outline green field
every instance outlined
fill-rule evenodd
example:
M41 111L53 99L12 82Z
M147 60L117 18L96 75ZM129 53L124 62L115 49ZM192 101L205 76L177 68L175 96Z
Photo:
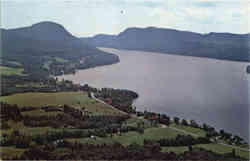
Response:
M19 156L27 149L23 149L12 147L13 146L9 147L1 147L0 154L0 160L1 158L7 156L5 157L10 157L10 156L12 157Z
M67 60L59 57L55 57L55 60L58 62L63 63L67 63L69 61Z
M196 134L202 137L205 137L206 136L206 132L203 130L199 128L193 128L195 127L180 125L172 124L169 126L179 129L184 130L184 131Z
M188 147L184 146L180 146L182 147L162 147L162 150L160 151L165 152L174 152L178 154L181 154L185 152L186 151L188 151Z
M0 71L1 75L7 75L5 76L14 75L24 75L22 72L25 70L22 68L13 68L4 66L0 66Z
M228 147L223 145L217 144L199 144L201 145L196 145L193 147L199 147L215 152L221 154L229 153L232 152L233 148L232 147ZM236 150L236 154L244 158L249 159L250 152L238 150Z
M1 97L0 100L1 101L11 104L16 104L21 107L26 106L32 106L41 107L47 105L53 105L55 106L62 105L66 104L77 108L78 107L84 107L90 112L91 112L96 115L102 114L111 115L122 114L119 110L111 108L110 107L106 105L89 98L86 92L59 92L57 93L28 93L16 94L14 95ZM33 114L37 112L33 111ZM37 115L39 115L39 110L38 113Z
M64 113L59 111L53 112L45 112L45 111L41 109L37 109L37 110L28 111L22 112L22 115L25 116L38 116L36 117L43 116L55 116L60 113Z
M142 134L137 133L139 132L132 132L122 133L120 137L120 135L115 135L112 137L107 137L103 138L99 137L96 137L96 139L90 138L70 139L69 140L73 142L78 141L82 143L97 144L103 144L103 143L107 144L111 144L117 142L118 142L124 145L129 145L133 143L136 143L140 145L144 145L143 144L144 139L153 140L157 140L165 138L175 138L178 134L182 134L167 128L160 128L154 127L156 128L151 128L145 129L144 133Z

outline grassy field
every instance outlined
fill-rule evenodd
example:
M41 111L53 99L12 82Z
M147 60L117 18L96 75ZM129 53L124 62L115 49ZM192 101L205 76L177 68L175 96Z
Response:
M229 153L232 152L233 148L231 147L229 147L217 144L199 144L201 145L196 145L193 147L199 147L215 152L221 154ZM244 158L249 159L250 159L249 154L250 156L250 152L243 151L239 150L236 150L236 154Z
M38 116L36 117L43 116L56 116L57 114L64 113L59 111L53 112L47 112L41 109L37 109L37 110L28 111L22 112L22 115L25 116Z
M0 71L1 75L8 75L6 76L13 75L24 75L22 72L25 70L22 68L13 68L4 66L0 66Z
M104 138L96 137L96 139L91 138L69 139L69 141L76 142L74 141L78 141L82 143L97 144L103 144L103 143L107 144L111 144L117 142L118 142L124 145L129 145L133 143L136 143L140 145L144 145L143 144L144 139L155 140L157 140L165 138L175 138L179 133L167 128L160 128L154 127L156 128L151 128L145 129L144 133L142 134L137 133L139 132L132 132L122 133L122 135L121 136L117 135L115 135L112 137L106 137Z
M206 132L203 130L199 128L195 128L188 126L181 125L171 124L170 126L175 128L183 130L187 132L193 133L198 135L204 137L206 136Z
M9 147L1 147L0 154L0 159L3 157L7 156L8 157L12 156L11 157L19 156L27 149L23 149L12 147L13 146Z
M68 60L58 57L53 58L58 62L63 63L67 63L68 61Z
M60 92L56 93L27 93L17 94L9 96L5 96L0 98L0 101L6 102L10 104L16 104L22 107L25 106L34 106L41 107L47 105L52 105L56 106L65 104L76 107L85 107L90 112L91 112L96 115L102 114L111 115L120 115L121 113L119 110L113 109L104 104L98 102L94 100L89 98L86 92ZM37 112L39 116L39 111L35 111L34 110L34 114Z
M182 147L162 147L161 151L164 152L174 152L178 154L181 154L185 152L186 151L188 151L188 147L184 146L180 146Z

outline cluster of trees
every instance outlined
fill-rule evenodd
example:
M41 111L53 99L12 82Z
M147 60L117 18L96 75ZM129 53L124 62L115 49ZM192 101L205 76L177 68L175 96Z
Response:
M61 128L66 127L82 129L89 129L100 128L112 125L113 124L120 124L121 126L121 122L125 121L128 117L118 116L83 116L78 118L74 117L76 114L74 113L74 116L66 113L59 113L59 114L52 116L47 115L39 116L29 116L27 115L23 117L23 122L25 126L30 127L46 127Z
M44 77L42 78L38 75L40 74L33 74L31 75L27 75L23 76L17 75L11 75L7 76L5 75L1 75L1 91L0 95L3 96L5 96L17 93L32 92L53 92L56 90L54 85L55 79L51 77ZM36 87L32 86L32 84L43 84L43 86L41 86L37 85Z
M171 122L170 117L165 114L156 114L158 113L144 111L144 113L139 112L139 114L137 111L137 116L144 116L145 119L150 121L152 123L159 123L167 125L170 125Z
M19 109L17 105L13 105L7 104L3 102L0 102L0 113L1 121L7 121L9 120L20 121L22 118L23 117L20 110Z
M101 90L97 91L98 92L94 95L98 98L108 103L122 111L129 113L133 113L137 110L132 107L132 102L133 104L134 99L138 98L138 94L132 91L128 90L124 90L109 88L102 88Z
M173 118L175 124L180 125L180 124L186 126L190 126L196 128L201 128L199 124L194 120L190 120L189 123L187 120L183 119L181 120L180 118L176 117Z
M75 159L80 160L170 160L229 160L236 161L242 158L237 157L230 153L225 155L216 154L210 151L207 151L203 149L195 149L191 151L187 151L182 154L177 154L173 152L161 152L161 148L159 144L143 144L145 145L132 144L128 146L124 146L118 143L113 144L109 145L105 144L100 145L86 144L82 144L77 142L73 143L63 140L57 147L53 144L48 144L44 146L30 148L24 152L21 156L17 156L13 158L4 158L2 159L23 160L71 160ZM64 149L64 153L59 153L55 151L61 147L65 148Z
M32 137L28 135L21 134L18 130L14 130L10 135L5 134L4 133L0 142L0 146L14 146L18 148L28 148L31 143L32 139Z
M220 130L219 132L213 127L209 125L205 124L200 125L194 120L187 121L186 119L181 119L178 117L173 117L173 122L178 125L190 126L190 127L203 129L206 133L206 137L210 139L212 138L216 141L219 139L227 141L229 144L233 144L240 145L245 144L244 139L237 135L234 135L234 136L230 133L223 131L225 130ZM158 113L143 111L145 112L136 112L137 114L137 116L144 116L144 118L152 122L153 123L161 123L166 125L170 125L172 122L170 117L165 114L158 114Z
M239 145L245 144L244 139L237 135L233 135L230 133L223 131L225 130L220 130L219 133L220 139L222 139L226 141L230 144L234 144Z

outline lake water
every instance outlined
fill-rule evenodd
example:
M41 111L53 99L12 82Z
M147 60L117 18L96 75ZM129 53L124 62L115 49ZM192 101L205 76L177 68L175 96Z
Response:
M250 91L250 87L248 87L248 79L250 76L246 74L246 67L247 63L227 61L217 60L205 58L189 57L137 51L131 51L102 48L105 51L116 54L120 57L120 63L78 71L75 75L68 75L60 76L59 79L63 79L71 80L76 83L86 83L98 88L107 87L129 89L135 91L139 94L139 98L134 103L138 110L144 110L165 113L172 117L176 116L187 119L193 119L202 123L206 123L214 126L219 129L223 128L228 131L241 136L247 139L249 135L249 101L248 91Z

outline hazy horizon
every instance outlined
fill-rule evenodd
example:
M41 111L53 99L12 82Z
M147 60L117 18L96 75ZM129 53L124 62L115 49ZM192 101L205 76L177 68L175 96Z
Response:
M199 33L221 32L226 33L245 34L250 33L248 13L249 9L250 9L248 0L242 0L238 1L232 0L207 0L205 1L201 0L183 1L177 0L173 2L161 0L148 1L146 0L93 0L57 0L53 1L45 0L0 0L1 14L1 28L10 29L28 26L45 21L51 21L63 25L69 32L78 37L86 37L98 34L118 34L128 28L133 27L137 27L144 28L149 27L166 28Z

